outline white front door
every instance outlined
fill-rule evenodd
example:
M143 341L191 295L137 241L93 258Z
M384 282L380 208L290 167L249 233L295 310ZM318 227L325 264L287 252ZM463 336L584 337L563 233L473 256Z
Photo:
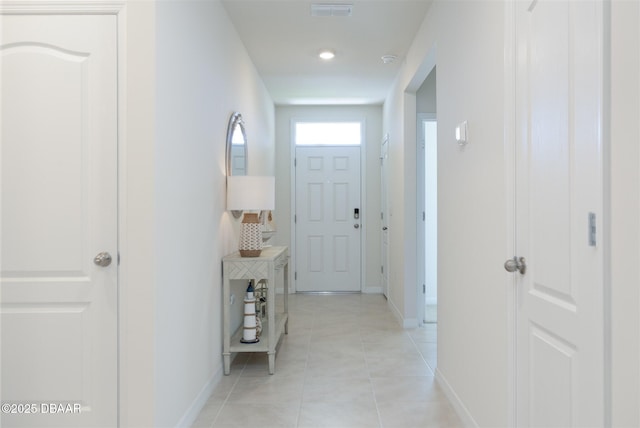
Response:
M296 216L295 230L296 248L296 290L311 292L341 292L361 290L361 232L360 147L344 146L303 147L297 146L296 151L296 172L295 176Z
M0 272L1 364L2 425L8 427L117 427L117 60L116 15L2 15L1 20L0 70L1 96L1 268ZM93 260L100 253L109 253L114 260L108 265L99 267Z
M603 240L603 137L603 1L581 1L535 0L516 3L517 64L516 81L516 256L526 258L526 273L515 273L517 292L517 425L521 427L583 427L604 425Z
M388 196L388 155L389 137L387 133L381 147L381 171L380 175L381 179L381 265L381 279L382 289L384 296L388 297L389 260L388 257L388 232L389 223L388 219L389 215Z

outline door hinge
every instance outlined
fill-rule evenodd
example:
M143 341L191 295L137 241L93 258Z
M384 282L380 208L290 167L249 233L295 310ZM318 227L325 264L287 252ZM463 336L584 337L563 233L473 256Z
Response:
M294 280L297 280L297 272L298 271L294 272Z
M298 215L294 214L294 223L297 223L297 216Z
M380 219L383 220L384 220L384 214L382 211L380 214Z
M596 246L596 214L591 212L588 215L589 239L588 237L589 246Z
M424 211L422 213L422 220L425 221L426 219L426 215Z
M297 167L297 158L294 158L294 167Z
M121 253L117 252L117 264L119 267L120 263L120 254Z
M381 274L384 274L384 266L381 266Z
M422 288L423 294L426 294L426 286L424 283Z

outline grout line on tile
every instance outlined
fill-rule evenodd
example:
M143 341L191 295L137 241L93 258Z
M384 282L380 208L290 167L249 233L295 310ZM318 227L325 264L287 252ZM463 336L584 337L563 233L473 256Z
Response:
M404 333L408 336L416 350L425 364L429 369L432 373L433 376L435 376L435 371L427 361L424 356L420 349L417 345L411 334L407 332ZM417 328L421 328L423 327L419 327Z
M215 427L215 425L220 415L227 404L230 397L237 385L247 365L249 358L244 361L242 368L240 372L237 376L232 386L226 396L212 421L210 426L211 428Z

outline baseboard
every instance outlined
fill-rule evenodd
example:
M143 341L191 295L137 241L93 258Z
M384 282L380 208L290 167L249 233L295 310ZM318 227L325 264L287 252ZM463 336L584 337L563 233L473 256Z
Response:
M361 292L363 294L383 294L383 290L381 286L367 286L369 287L364 287ZM284 293L284 287L277 287L276 290L276 294L280 295ZM291 290L293 289L289 288L289 294L295 294L297 290ZM353 291L355 292L347 292L350 293L358 293L358 291Z
M419 327L418 320L417 318L404 318L402 324L403 328L407 329L411 329Z
M392 313L396 318L402 327L406 329L415 328L419 326L417 318L404 318L400 312L393 303L390 299L387 299L387 304Z
M462 421L463 422L463 426L473 428L478 428L479 426L473 418L468 410L442 373L436 367L435 376L436 381L442 389L454 408L454 409Z
M396 307L391 299L387 299L387 305L391 312L401 325L403 324L403 320L400 312Z
M176 428L191 427L208 401L215 388L223 377L223 369L221 364L219 368L216 372L205 385L179 421L176 425Z

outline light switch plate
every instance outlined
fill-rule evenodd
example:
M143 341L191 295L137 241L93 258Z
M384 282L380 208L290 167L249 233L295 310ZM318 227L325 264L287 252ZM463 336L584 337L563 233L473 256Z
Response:
M455 136L456 140L459 145L463 145L467 144L468 140L467 139L467 121L466 121L459 123L456 127L455 132Z

